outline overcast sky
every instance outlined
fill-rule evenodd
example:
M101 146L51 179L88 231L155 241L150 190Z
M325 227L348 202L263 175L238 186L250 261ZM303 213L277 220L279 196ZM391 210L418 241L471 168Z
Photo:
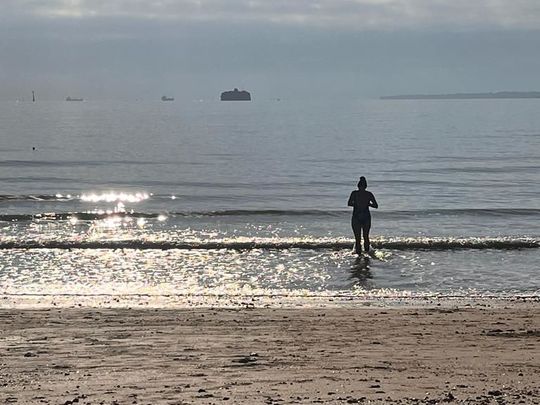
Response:
M13 99L27 96L33 88L44 98L62 98L68 95L94 98L159 97L164 94L187 100L216 98L220 91L234 87L247 88L258 98L295 98L331 96L368 98L386 94L518 90L540 90L540 0L0 0L0 99Z

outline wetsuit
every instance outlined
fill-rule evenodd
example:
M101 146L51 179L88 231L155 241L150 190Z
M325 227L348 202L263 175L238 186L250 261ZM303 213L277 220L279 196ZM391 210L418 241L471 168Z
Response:
M369 205L366 205L366 201L368 203L373 198L371 193L367 191L362 192L369 195L363 196L358 195L363 191L352 191L351 198L353 201L352 226L353 226L353 231L355 227L361 228L365 228L369 229L371 226L371 215L369 209Z
M349 206L353 206L353 212L351 222L356 241L356 249L357 253L361 253L361 239L363 233L364 239L364 248L366 252L369 250L369 233L371 225L371 216L369 208L371 202L372 203L376 204L374 196L371 192L364 190L356 190L351 193L349 200Z

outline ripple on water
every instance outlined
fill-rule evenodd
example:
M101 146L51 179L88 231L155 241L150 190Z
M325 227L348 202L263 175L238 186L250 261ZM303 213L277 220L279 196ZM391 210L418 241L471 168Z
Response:
M143 294L154 296L177 295L205 296L209 295L250 296L314 296L413 295L432 294L455 295L539 294L540 282L522 269L532 269L539 258L538 249L511 251L489 249L485 250L403 251L381 249L378 256L357 258L348 250L285 249L281 250L255 249L242 250L220 249L211 250L67 249L13 249L0 251L0 285L4 294L44 294L80 296L98 294L110 295Z

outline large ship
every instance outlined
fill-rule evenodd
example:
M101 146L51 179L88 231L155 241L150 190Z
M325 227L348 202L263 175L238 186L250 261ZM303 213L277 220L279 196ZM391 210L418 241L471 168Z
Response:
M172 97L162 96L161 99L161 101L173 101L175 100L174 97Z
M238 88L234 88L234 90L232 91L226 91L221 93L221 101L251 101L251 96L249 92L244 90L240 91L239 92Z
M76 98L69 96L64 100L69 101L84 101L84 99L82 98Z

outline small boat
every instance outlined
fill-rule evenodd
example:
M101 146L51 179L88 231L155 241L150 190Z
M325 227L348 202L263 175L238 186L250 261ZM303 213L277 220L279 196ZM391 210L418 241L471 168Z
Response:
M85 100L82 98L76 98L68 96L65 100L68 101L76 101L81 102Z
M173 101L175 100L174 97L172 97L162 96L161 99L161 101Z

